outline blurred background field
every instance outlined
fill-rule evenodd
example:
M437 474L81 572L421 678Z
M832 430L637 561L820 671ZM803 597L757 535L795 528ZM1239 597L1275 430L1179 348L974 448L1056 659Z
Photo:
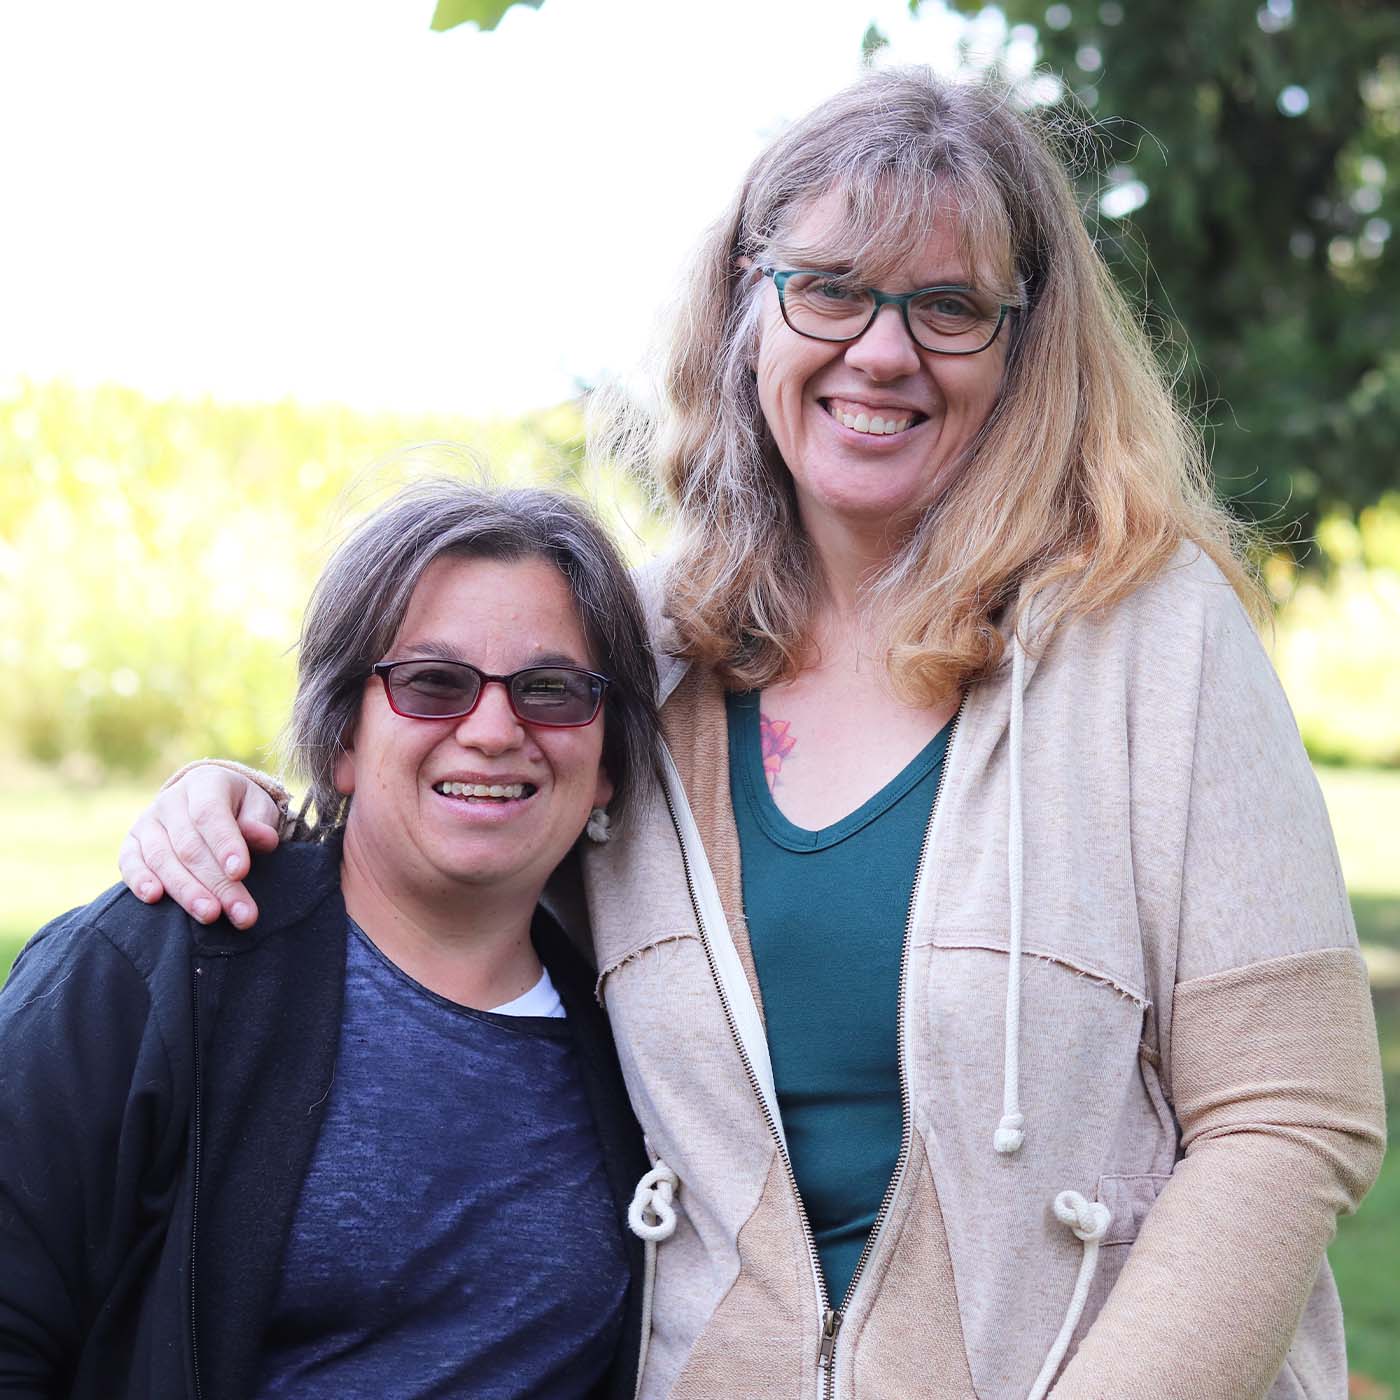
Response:
M488 472L493 481L564 484L589 496L635 557L658 530L639 487L605 474L583 479L580 410L571 403L511 420L476 422L450 416L371 414L344 409L153 401L130 389L24 385L0 404L0 660L13 680L0 691L2 745L75 781L166 769L194 753L214 752L264 763L289 701L300 612L321 564L344 529L393 486L423 471Z
M406 475L438 468L562 486L594 501L634 561L656 552L667 530L641 483L585 463L579 389L614 374L631 378L649 320L673 292L687 250L770 134L869 64L924 62L945 73L997 70L1024 109L1041 112L1074 173L1086 222L1206 437L1219 491L1261 532L1256 558L1277 610L1266 636L1327 798L1373 987L1393 1121L1400 1103L1400 246L1400 9L1390 0L1002 0L708 0L704 6L627 0L529 0L441 0L440 15L488 21L429 34L427 16L362 0L246 0L238 22L180 0L0 8L0 126L28 134L8 152L7 181L23 214L0 225L0 753L0 978L33 929L112 882L120 834L164 773L205 752L277 768L276 736L291 694L299 613L321 562L349 523ZM1345 1302L1354 1400L1400 1400L1400 1154L1392 1152L1376 1190L1330 1252Z

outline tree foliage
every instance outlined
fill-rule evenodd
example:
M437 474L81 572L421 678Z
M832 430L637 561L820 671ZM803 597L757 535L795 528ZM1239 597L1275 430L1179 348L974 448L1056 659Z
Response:
M483 31L492 30L512 3L524 3L538 9L543 0L438 0L430 25L432 31L445 31L467 23L475 23Z
M1400 7L1391 0L1230 0L1131 0L1045 5L1043 0L1004 0L1011 44L1039 40L1043 69L1020 86L1028 101L1046 97L1045 70L1061 80L1051 115L1091 125L1070 144L1086 212L1117 278L1182 372L1182 388L1208 430L1219 489L1245 513L1276 527L1301 555L1318 519L1332 509L1359 509L1400 484L1400 240L1391 234L1400 222ZM956 8L972 14L980 5L954 0Z

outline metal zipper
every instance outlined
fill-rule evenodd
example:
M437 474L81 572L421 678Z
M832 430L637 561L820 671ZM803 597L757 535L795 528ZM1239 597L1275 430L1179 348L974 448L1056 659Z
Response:
M826 1372L827 1376L826 1392L829 1394L833 1382L831 1378L831 1363L839 1330L844 1317L844 1312L827 1308L823 1314L821 1336L818 1357L818 1366Z
M193 1151L189 1279L190 1333L195 1400L201 1400L202 1388L200 1379L195 1280L196 1248L202 1152L202 1061L199 1022L200 980L204 969L196 963L192 991L192 1024L194 1047Z
M830 1359L842 1315L832 1309L815 1239L782 1135L765 1099L750 1057L741 1037L712 951L695 885L694 874L669 784L663 781L662 787L669 813L676 831L689 894L701 942L726 1022L762 1116L777 1149L798 1208L799 1218L814 1275L823 1324L818 1363L822 1370L821 1400L829 1400L832 1382Z

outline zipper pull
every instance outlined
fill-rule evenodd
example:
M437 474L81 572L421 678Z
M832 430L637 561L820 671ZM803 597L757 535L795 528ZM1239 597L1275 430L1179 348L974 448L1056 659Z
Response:
M823 1313L821 1338L817 1362L820 1369L829 1369L837 1338L843 1319L842 1311L829 1309Z

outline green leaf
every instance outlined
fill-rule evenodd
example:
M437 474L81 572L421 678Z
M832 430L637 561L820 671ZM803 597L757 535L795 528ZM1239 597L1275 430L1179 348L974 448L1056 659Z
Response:
M889 45L889 39L879 28L873 20L865 32L861 43L862 61L865 66L870 67L877 53Z
M438 0L430 26L433 31L442 32L466 23L476 23L483 32L494 28L511 3L524 3L538 9L543 0Z

